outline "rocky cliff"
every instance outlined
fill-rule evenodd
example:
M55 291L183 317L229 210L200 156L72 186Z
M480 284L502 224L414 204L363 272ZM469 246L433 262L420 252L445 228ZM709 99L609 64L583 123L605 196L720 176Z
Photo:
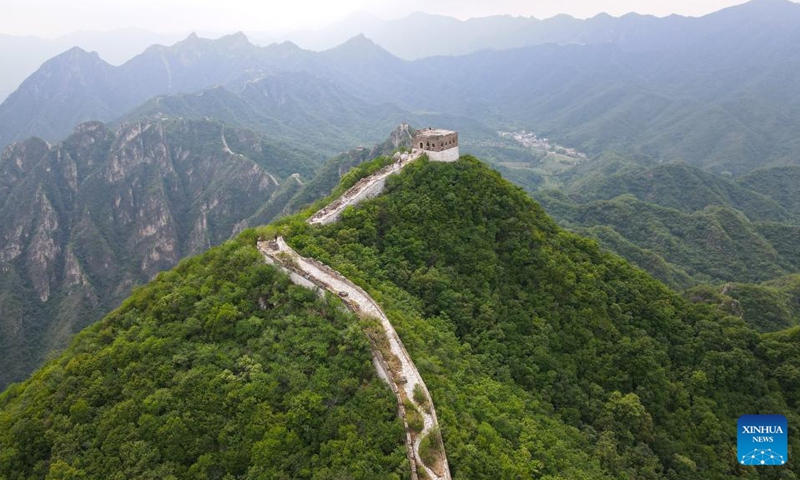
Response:
M274 144L251 132L227 129L213 121L150 121L127 124L113 130L100 122L82 123L66 141L55 146L35 138L7 147L0 162L0 269L3 273L0 288L0 388L26 375L51 348L61 346L68 337L117 305L133 286L147 281L160 271L172 267L183 257L200 253L241 229L241 221L262 210L286 179L291 187L301 179L280 174L298 166L306 176L311 167L295 161L302 153ZM248 156L233 151L230 145L248 151ZM272 216L284 209L273 207Z

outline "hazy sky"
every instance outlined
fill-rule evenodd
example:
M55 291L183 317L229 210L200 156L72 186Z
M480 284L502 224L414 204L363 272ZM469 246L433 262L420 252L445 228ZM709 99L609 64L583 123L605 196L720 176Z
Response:
M396 18L414 11L451 15L462 19L495 14L523 15L544 18L563 13L583 18L603 12L618 16L632 11L660 16L676 13L684 15L698 16L732 5L742 3L746 0L392 0L193 0L0 0L0 33L19 34L53 37L78 30L108 30L125 27L138 27L159 32L185 32L194 30L209 32L257 31L278 32L321 27L357 11L366 11L385 19Z

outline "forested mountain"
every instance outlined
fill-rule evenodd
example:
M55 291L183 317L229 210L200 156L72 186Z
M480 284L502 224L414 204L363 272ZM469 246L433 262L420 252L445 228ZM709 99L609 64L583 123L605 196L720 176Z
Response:
M495 17L462 22L418 13L317 53L287 42L259 48L240 33L209 41L194 34L172 46L155 45L118 67L76 47L50 59L0 105L0 310L0 396L0 478L154 478L397 479L410 477L403 430L391 392L374 374L362 322L346 312L337 296L318 297L265 264L254 242L280 234L300 253L327 263L369 292L387 312L431 391L454 478L796 479L800 458L791 454L787 468L768 470L739 466L734 455L736 418L744 413L781 413L797 425L800 402L800 101L800 5L784 0L756 0L700 18L598 15L590 20ZM304 223L309 212L380 166L415 133L404 123L384 142L367 147L400 122L450 127L461 134L461 152L484 154L517 188L471 155L449 165L420 159L388 179L383 195L344 211L340 221L322 227ZM791 452L800 451L798 436L789 434Z
M737 183L743 186L773 199L787 210L793 214L796 218L800 218L800 167L782 167L758 169L749 174L737 179Z
M719 286L702 285L685 291L685 296L693 301L699 301L718 305L730 314L740 316L750 325L757 330L765 332L773 332L797 326L800 322L800 275L795 274L759 284L729 283Z
M546 45L409 62L396 58L362 35L324 52L308 52L288 43L257 48L242 33L210 41L193 35L171 47L156 46L116 68L77 48L49 61L0 107L0 144L32 131L57 140L85 118L118 119L96 140L69 139L52 149L40 140L28 140L7 150L0 184L4 277L2 304L10 326L3 355L27 357L8 378L20 378L41 356L82 324L62 300L70 297L97 318L135 285L183 257L228 238L236 226L255 226L316 199L329 190L348 167L380 152L367 148L341 158L313 175L323 159L358 144L369 144L399 120L445 125L463 132L462 150L481 153L499 163L526 154L501 145L495 128L527 128L589 153L584 162L558 177L564 191L536 195L562 225L593 237L677 289L708 282L761 282L799 271L798 242L800 206L796 200L798 107L791 86L800 75L794 3L759 1L695 20L707 36L693 36L691 47L629 49L618 43ZM240 203L232 193L215 206L227 216L211 220L209 237L189 235L201 218L194 195L216 188L221 179L199 186L164 186L182 191L180 206L173 206L175 248L141 270L147 249L132 248L133 230L111 234L103 217L84 222L84 209L97 216L115 202L104 185L95 185L97 168L112 168L115 144L131 135L129 147L143 160L182 148L198 155L192 161L214 164L234 157L259 164L257 176L272 175L258 201ZM65 280L79 234L102 239L85 258L107 258L100 270L126 265L107 278L96 271L87 277L95 293L67 296ZM69 156L76 170L35 168L41 158L65 158L65 145L96 142ZM507 176L533 192L548 183L527 169L506 169ZM598 151L616 147L627 160L616 166ZM30 331L45 332L52 325L68 325L44 336L55 341L32 341ZM149 129L143 146L131 129L140 124ZM148 141L164 126L169 145ZM156 222L159 211L140 210L143 222ZM151 173L135 185L145 199ZM239 189L237 180L218 190ZM176 133L197 127L197 134ZM41 172L26 178L21 172Z
M376 381L362 331L334 297L321 300L264 264L254 246L257 237L281 232L295 248L336 268L368 290L384 308L423 375L435 402L453 478L640 478L705 479L770 476L771 472L737 465L733 453L737 416L754 412L782 413L797 422L796 330L762 335L716 306L688 302L640 270L600 250L595 243L560 229L526 194L471 157L449 164L416 161L388 182L386 194L347 211L338 223L312 228L300 216L251 232L178 266L137 291L106 319L79 335L70 348L23 383L9 388L0 398L0 474L10 479L32 476L98 476L121 478L144 474L209 477L260 475L276 478L406 478L402 433L388 388ZM794 478L797 459L792 455L784 478ZM791 449L800 447L790 434Z
M663 164L655 163L648 165L642 160L636 161L611 154L607 154L592 161L584 173L582 166L572 171L562 190L566 194L580 201L609 200L620 195L629 194L640 200L689 213L701 210L710 206L728 206L741 211L752 221L794 222L800 219L790 204L783 205L784 199L774 199L765 191L759 192L749 188L745 180L736 182L729 179L680 162ZM785 169L779 168L767 178L773 178ZM762 178L774 169L760 170ZM791 195L784 195L787 201Z
M601 244L645 269L661 280L678 289L704 282L761 282L800 271L800 245L793 239L800 231L800 220L792 191L790 168L761 169L736 182L682 163L658 164L606 154L573 169L561 177L564 182L562 190L537 191L533 195L563 226L598 240ZM751 185L760 185L761 192L747 187Z
M797 364L794 330L762 338L738 318L701 304L688 304L658 282L618 258L601 252L593 242L562 231L521 191L512 187L477 161L464 157L454 165L419 162L388 183L386 195L346 213L341 221L323 228L310 228L298 222L291 223L287 239L306 255L318 258L368 287L394 315L398 328L432 392L443 427L448 457L456 477L471 478L536 475L580 477L579 472L559 470L581 464L590 479L595 464L613 478L725 478L758 474L750 469L738 469L732 453L736 417L747 410L791 412L798 405L792 372ZM537 418L541 407L564 426L549 428ZM545 431L562 432L563 436L531 442ZM564 461L568 452L585 452L590 458ZM512 419L503 413L511 405L519 405Z
M184 262L137 291L114 312L76 337L69 349L22 384L12 386L0 396L0 478L220 478L224 477L397 479L408 478L402 424L396 416L396 400L374 372L367 342L352 314L345 314L339 302L318 298L313 292L291 285L287 278L266 265L255 247L255 235L250 231L237 239Z

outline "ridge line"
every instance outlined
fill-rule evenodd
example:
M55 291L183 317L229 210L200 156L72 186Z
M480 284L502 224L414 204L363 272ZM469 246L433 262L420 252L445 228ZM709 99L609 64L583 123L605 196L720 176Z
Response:
M386 381L397 398L399 415L406 431L406 446L411 469L411 480L419 480L418 468L423 469L424 477L433 480L452 480L437 417L432 398L428 389L402 341L386 315L376 301L363 289L335 270L313 258L302 257L288 245L281 235L272 240L258 240L257 247L267 262L285 272L295 284L321 292L327 290L340 297L347 307L363 320L376 319L382 328L382 332L366 332L373 357L373 363L380 377ZM395 154L396 161L358 182L338 198L318 211L306 221L310 224L327 224L337 220L345 208L378 195L384 188L386 179L422 155L421 150L410 153ZM432 435L438 438L431 438L436 444L433 465L428 465L421 459L420 448L422 440ZM422 417L423 428L418 432L409 424L407 408L414 408L415 414Z

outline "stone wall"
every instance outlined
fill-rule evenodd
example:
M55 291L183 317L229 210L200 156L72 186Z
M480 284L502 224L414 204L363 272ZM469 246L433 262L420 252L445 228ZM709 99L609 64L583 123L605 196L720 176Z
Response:
M363 201L376 196L381 193L385 185L387 177L399 171L409 163L419 157L422 152L417 151L411 154L405 153L398 153L395 157L396 161L373 174L358 181L354 186L349 189L341 196L317 212L309 218L308 223L312 224L327 224L336 221L340 217L341 213L346 207L358 204Z
M429 151L423 152L428 156L429 160L433 161L444 162L456 162L459 158L459 149L456 145L456 147L452 148L442 151Z
M422 130L417 132L412 142L413 149L422 149L427 152L439 152L458 147L458 133L450 131Z
M450 162L457 161L459 157L458 140L458 133L453 131L445 130L426 129L417 131L412 143L413 152L425 153L431 161Z

